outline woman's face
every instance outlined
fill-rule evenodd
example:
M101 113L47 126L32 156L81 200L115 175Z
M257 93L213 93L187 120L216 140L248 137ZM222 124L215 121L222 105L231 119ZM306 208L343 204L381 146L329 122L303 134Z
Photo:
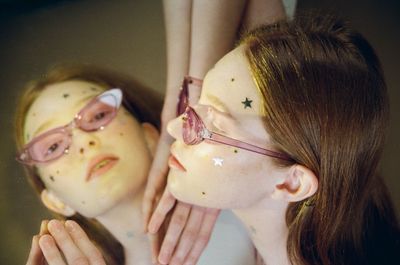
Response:
M270 196L277 181L277 176L282 173L272 162L271 158L263 155L226 145L204 141L197 145L186 145L182 138L182 116L168 123L168 131L176 140L171 147L172 156L169 161L170 169L168 179L168 188L176 198L183 201L207 207L232 209L247 207L265 198ZM198 104L193 107L208 129L226 136L264 148L271 149L270 137L264 128L262 120L260 97L250 72L248 63L243 51L243 47L238 47L223 58L209 71L204 80L201 96Z
M146 142L143 128L129 112L121 106L115 118L102 130L91 132L86 132L77 128L72 129L72 143L69 148L68 153L51 162L35 165L47 189L53 193L66 204L81 214L88 217L95 217L111 208L120 200L128 195L136 192L144 185L152 157ZM41 93L30 108L26 118L24 140L28 142L35 137L51 129L68 124L81 109L92 99L103 92L104 88L92 83L80 81L67 81L47 86Z

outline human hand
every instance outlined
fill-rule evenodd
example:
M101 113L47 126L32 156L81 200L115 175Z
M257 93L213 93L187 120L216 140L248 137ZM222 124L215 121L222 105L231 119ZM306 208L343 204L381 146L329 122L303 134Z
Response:
M42 222L40 234L33 237L31 250L26 265L43 265L47 264L52 265L69 265L76 264L99 265L104 265L106 264L102 255L83 230L77 223L71 220L68 220L64 223L58 220L51 220ZM45 230L47 226L48 231Z
M149 233L156 233L163 222L165 217L171 210L175 206L172 214L171 219L158 256L158 262L162 264L178 265L179 264L196 264L201 254L205 248L209 240L220 210L194 206L176 200L166 188L164 193L150 221L149 228Z

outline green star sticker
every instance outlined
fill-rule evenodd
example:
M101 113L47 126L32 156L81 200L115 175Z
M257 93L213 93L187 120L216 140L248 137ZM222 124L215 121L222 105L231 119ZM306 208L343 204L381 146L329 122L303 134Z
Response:
M240 102L244 105L245 110L247 107L252 108L251 104L252 102L252 100L250 100L246 97L245 101Z

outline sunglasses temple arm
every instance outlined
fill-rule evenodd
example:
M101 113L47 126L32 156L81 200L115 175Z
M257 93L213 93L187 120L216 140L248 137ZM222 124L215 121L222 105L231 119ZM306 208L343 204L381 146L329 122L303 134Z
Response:
M240 141L226 136L221 135L217 133L211 133L211 135L204 139L211 141L216 142L234 147L240 148L246 150L264 155L280 159L291 161L293 159L291 159L287 156L283 154L269 150L262 148L246 143Z

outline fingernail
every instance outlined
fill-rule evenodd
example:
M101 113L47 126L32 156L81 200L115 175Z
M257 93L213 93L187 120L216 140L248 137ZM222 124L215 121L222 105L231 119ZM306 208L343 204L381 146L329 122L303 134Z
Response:
M49 248L51 245L50 236L48 235L43 235L45 236L40 237L39 244L42 248Z
M170 257L169 252L165 251L161 253L160 252L159 258L160 259L158 259L161 264L168 264Z
M54 219L50 221L49 220L48 227L49 229L55 232L57 232L61 231L62 227L62 225L60 221Z
M68 220L65 222L65 226L68 232L71 233L75 232L76 230L75 224L74 221Z

